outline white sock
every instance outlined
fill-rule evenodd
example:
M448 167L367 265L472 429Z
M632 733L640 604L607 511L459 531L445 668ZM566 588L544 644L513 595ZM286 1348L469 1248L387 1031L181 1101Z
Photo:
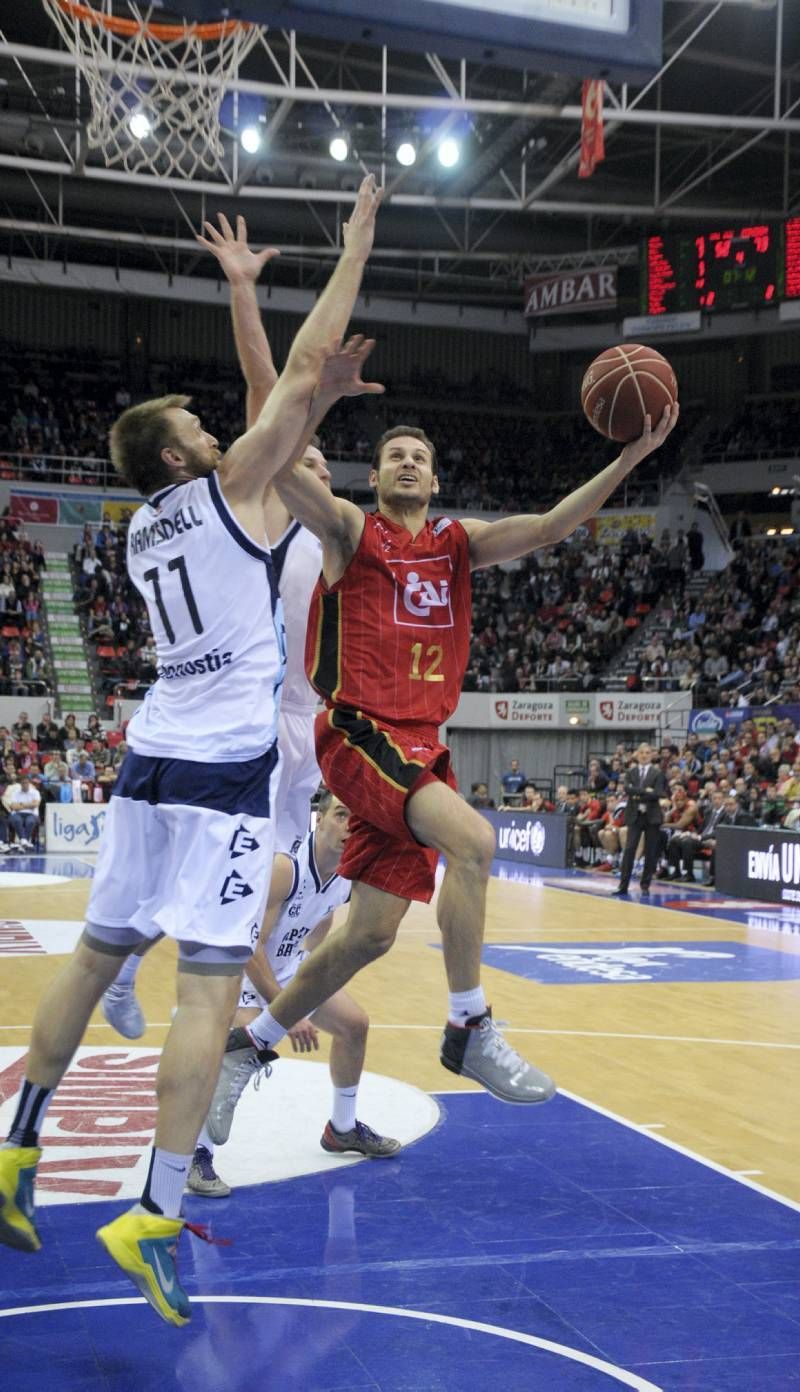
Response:
M209 1135L205 1122L198 1136L196 1144L196 1148L202 1146L213 1156L215 1151L215 1145Z
M141 1202L146 1210L158 1212L169 1218L179 1218L183 1193L193 1156L174 1153L153 1146L148 1176Z
M123 989L128 989L133 987L142 960L141 956L131 953L125 959L111 987Z
M342 1088L333 1087L333 1104L330 1120L335 1130L341 1134L354 1128L356 1120L356 1112L358 1085Z
M471 990L459 992L450 992L448 1000L448 1017L450 1022L463 1027L467 1020L484 1014L487 1008L484 992L480 985Z
M254 1043L259 1049L273 1048L286 1036L286 1029L274 1019L268 1007L265 1007L257 1017L246 1027L247 1031Z

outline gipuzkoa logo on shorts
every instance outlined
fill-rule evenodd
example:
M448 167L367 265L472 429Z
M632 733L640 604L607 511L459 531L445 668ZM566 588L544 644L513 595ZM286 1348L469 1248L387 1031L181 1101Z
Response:
M234 832L228 853L232 859L259 849L259 843L244 825L240 825Z
M438 628L453 628L453 620L450 589L452 573L452 564L449 556L416 558L412 561L403 559L389 561L388 565L397 566L394 606L394 619L397 624L403 626Z
M237 870L232 870L225 880L220 893L220 904L225 905L252 895L254 891Z

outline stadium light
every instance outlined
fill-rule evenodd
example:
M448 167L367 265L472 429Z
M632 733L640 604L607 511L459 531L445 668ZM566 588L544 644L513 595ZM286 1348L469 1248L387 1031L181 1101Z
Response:
M262 140L261 132L257 126L250 124L242 129L240 135L240 142L242 147L245 152L252 155L257 153L261 146Z
M438 147L437 154L439 162L444 168L451 168L457 164L460 157L460 147L457 141L449 137L442 140Z
M329 146L329 152L332 158L338 162L343 162L348 158L349 152L349 142L346 136L340 132L336 134L331 138Z
M398 146L396 152L396 159L401 166L408 167L412 166L415 162L417 157L417 151L415 146L411 140L402 140Z
M151 132L152 127L149 119L144 111L139 110L133 113L130 118L128 124L130 132L135 139L140 140L145 139Z

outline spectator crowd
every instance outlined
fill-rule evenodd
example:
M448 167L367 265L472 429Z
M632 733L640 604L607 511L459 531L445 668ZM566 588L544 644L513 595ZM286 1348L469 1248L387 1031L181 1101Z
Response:
M0 521L0 695L24 695L51 689L51 676L46 637L42 621L41 574L47 566L42 544L28 540L18 522L4 516Z
M662 802L663 819L658 876L696 884L698 866L706 884L714 884L714 855L718 825L782 828L800 833L800 728L792 719L745 719L726 734L690 734L682 741L662 744L657 761L667 781L668 795ZM473 783L469 802L477 808L497 808L499 812L558 813L571 818L573 864L600 872L618 873L628 831L624 824L627 797L624 786L625 772L634 762L634 746L620 742L612 754L593 757L585 770L575 770L569 784L554 787L540 776L528 777L516 758L499 780L496 803L486 782Z
M46 803L107 803L127 750L122 730L107 729L93 712L83 725L69 712L61 724L46 713L36 725L23 709L11 727L0 726L0 854L29 851L38 847Z

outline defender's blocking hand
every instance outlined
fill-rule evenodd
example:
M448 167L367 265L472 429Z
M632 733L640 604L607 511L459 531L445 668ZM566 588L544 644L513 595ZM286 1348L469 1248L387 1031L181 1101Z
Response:
M354 335L343 345L336 343L330 345L323 360L316 394L337 399L346 396L354 396L362 394L382 394L385 390L384 386L376 382L363 382L361 375L363 365L375 345L375 340L366 338L362 335Z
M257 281L265 264L280 254L278 248L270 246L259 252L252 251L248 245L246 221L242 215L237 216L235 234L225 214L218 213L219 231L207 220L203 224L208 234L207 238L196 233L198 243L216 257L231 285Z

